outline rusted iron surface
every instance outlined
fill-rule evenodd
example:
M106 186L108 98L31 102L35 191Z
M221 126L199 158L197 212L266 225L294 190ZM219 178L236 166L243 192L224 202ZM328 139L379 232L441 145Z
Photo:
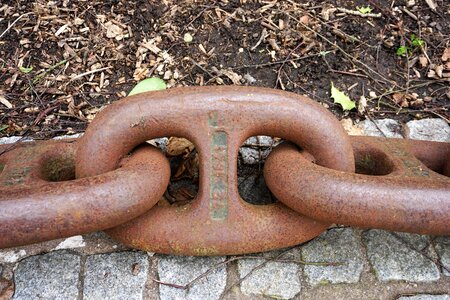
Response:
M440 174L448 171L448 166L450 154L450 143L445 143L366 137L351 137L357 171L365 174L354 174L325 168L310 162L301 152L291 145L283 145L274 150L266 161L264 174L267 185L277 198L291 208L314 219L367 228L376 228L425 234L450 235L450 178Z
M126 222L150 209L160 198L166 189L169 179L170 170L168 162L160 151L149 146L140 148L129 158L123 160L123 165L119 169L100 175L73 181L75 174L74 159L77 143L72 140L65 141L29 142L20 144L0 156L0 248L17 246L105 229ZM0 153L12 146L3 144L0 148ZM95 154L90 159L91 163L95 161Z
M200 190L193 202L187 205L166 207L158 206L130 222L107 231L111 236L132 247L163 253L191 255L206 255L235 254L262 251L294 245L313 238L329 226L329 221L319 222L297 214L280 203L262 206L251 205L243 201L237 191L237 157L239 147L247 137L258 135L270 135L289 139L313 153L320 165L348 172L354 172L354 158L349 138L337 120L326 109L309 99L295 94L268 89L244 87L194 87L169 90L136 95L110 105L97 116L81 140L76 162L76 177L92 176L113 170L122 157L145 140L165 136L176 136L188 138L195 144L200 156Z

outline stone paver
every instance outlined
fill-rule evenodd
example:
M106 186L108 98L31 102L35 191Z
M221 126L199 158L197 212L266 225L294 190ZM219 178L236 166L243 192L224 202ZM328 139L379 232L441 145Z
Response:
M103 254L88 256L85 265L84 288L83 295L85 300L92 299L125 299L129 300L138 299L143 299L143 293L147 279L147 275L149 266L147 253L143 252L121 252L117 253Z
M80 266L81 265L79 256L62 251L57 251L47 254L30 257L23 260L19 263L15 273L15 283L16 287L13 299L22 299L26 300L37 299L78 299L78 289Z
M18 250L0 250L0 263L13 263L18 261L27 255L26 251L22 249Z
M238 261L238 270L241 280L246 277L241 283L241 290L245 295L258 294L275 298L289 299L293 297L301 291L301 282L300 278L301 274L301 270L298 263L270 261L260 267L263 263L267 261L266 258L271 257L276 257L281 253L278 251L271 251L273 252L263 254L264 258L258 259L256 258L242 259ZM293 249L281 257L279 259L299 259L299 254L297 249ZM251 271L252 273L248 275Z
M190 300L210 300L219 299L225 288L227 275L225 264L219 264L225 261L225 257L199 257L165 256L159 257L158 268L159 280L165 283L170 283L180 285L185 285L196 278L200 276L209 270L214 269L208 275L202 278L187 290L180 289L161 284L159 286L161 300L189 299Z
M437 238L436 239L436 250L440 258L440 263L442 264L443 268L443 274L446 276L450 276L450 237L439 237Z
M424 294L420 294L422 295L407 296L403 296L398 298L398 300L450 300L450 295L438 295Z
M401 125L396 121L392 119L381 119L379 120L374 120L373 122L370 120L365 120L360 123L360 125L363 129L365 135L370 136L374 136L394 138L402 138L401 131Z
M309 284L313 285L332 283L354 283L358 282L364 267L363 258L363 251L359 240L354 230L348 228L343 229L331 229L326 232L306 245L302 247L302 259L307 262L319 262L342 263L341 265L333 266L325 266L305 265L304 272L307 278Z
M244 142L244 146L239 149L239 152L242 158L242 161L246 164L256 164L259 162L264 160L269 154L271 150L270 147L274 147L278 144L270 137L266 136L259 136L257 137L250 137ZM249 147L252 145L259 145L265 147L260 150L255 148Z
M446 142L450 142L450 126L444 120L436 118L437 119L429 119L415 120L411 121L406 124L409 132L408 136L412 139L425 140L439 141Z
M405 234L401 234L402 240L396 237L391 233L381 230L369 230L362 235L367 247L368 256L374 270L378 279L382 281L401 280L416 282L429 282L438 280L440 276L439 270L434 263L418 252L411 249L403 240L406 241ZM413 235L408 243L415 240L417 241L410 245L418 250L423 243L423 239L428 237Z

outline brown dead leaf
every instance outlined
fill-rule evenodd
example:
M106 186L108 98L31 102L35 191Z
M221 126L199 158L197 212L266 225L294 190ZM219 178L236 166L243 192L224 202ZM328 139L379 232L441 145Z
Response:
M408 95L401 93L394 93L392 97L395 103L401 106L402 107L407 107L409 106L408 99L409 98Z
M366 109L367 105L367 100L365 96L363 96L365 95L361 96L359 101L358 104L358 110L359 114L363 115Z
M343 127L349 135L362 135L364 134L362 129L356 125L354 125L352 120L349 118L345 119L343 119L342 118L341 123Z
M184 159L182 163L178 168L173 177L174 180L179 180L185 178L187 178L195 181L196 180L198 179L199 171L199 163L198 154L196 153L192 155L190 155Z
M424 68L428 66L428 60L424 55L420 55L422 56L419 56L419 62L421 67Z
M233 84L237 85L241 85L241 82L242 76L232 71L224 69L218 71L230 79L233 83Z
M442 59L443 62L447 62L445 61L450 60L450 48L446 48L444 51L444 52L441 59Z
M176 156L188 154L195 148L194 144L188 140L184 138L172 137L170 137L167 146L167 154L170 156Z
M123 32L122 28L121 28L115 24L114 24L111 22L107 22L105 25L107 30L106 35L107 38L114 38L118 40L124 39L123 38Z

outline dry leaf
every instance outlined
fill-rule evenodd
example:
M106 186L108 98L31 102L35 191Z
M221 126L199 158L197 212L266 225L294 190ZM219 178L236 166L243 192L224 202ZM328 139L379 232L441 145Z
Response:
M232 71L224 69L218 71L230 79L233 83L233 84L237 85L241 85L241 82L242 76Z
M442 59L443 62L445 62L450 59L450 48L446 48L444 51L444 52L441 59Z
M187 154L191 152L195 147L193 143L188 140L184 138L172 137L170 137L167 146L167 154L170 156L177 156Z
M401 106L402 107L408 107L409 105L408 99L409 100L415 99L415 98L409 95L408 95L401 93L394 93L392 97L395 103Z
M358 112L362 115L364 113L367 106L367 100L365 96L363 96L365 95L361 96L358 104Z
M106 37L109 38L116 38L117 40L121 40L123 37L123 29L116 25L111 22L107 22L105 25L107 29Z
M345 119L342 119L341 122L342 125L349 135L363 135L363 130L359 127L358 126L353 124L352 120L349 118Z
M419 62L422 68L427 67L428 63L428 59L423 55L422 54L419 58Z

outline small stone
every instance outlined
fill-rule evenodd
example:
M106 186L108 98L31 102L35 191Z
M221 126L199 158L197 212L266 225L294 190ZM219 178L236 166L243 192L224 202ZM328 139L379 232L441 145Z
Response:
M365 120L360 123L364 131L365 135L370 136L375 136L393 138L402 138L401 132L401 128L400 124L396 121L392 119L382 119L380 120L376 120L373 122L370 120Z
M447 295L440 295L422 294L417 294L419 295L409 296L403 296L397 299L398 300L450 300L450 295L446 294Z
M266 296L277 299L281 298L286 299L290 299L296 296L301 290L301 282L300 280L301 270L298 264L289 262L283 262L269 261L263 267L258 268L261 264L265 262L268 257L276 257L281 253L278 251L272 251L272 252L262 254L261 259L242 259L238 261L238 269L240 278L242 279L247 276L241 283L241 290L245 295L257 294ZM294 249L279 258L282 259L294 259L299 256L298 253L298 249ZM252 273L248 275L251 271Z
M450 276L450 237L446 236L448 237L440 237L436 238L436 250L440 258L440 263L442 264L443 268L443 274L446 276Z
M22 249L18 250L0 250L0 263L14 263L18 261L27 255L26 251Z
M377 96L375 92L374 91L370 91L369 93L369 97L372 98L376 98Z
M149 269L148 257L145 252L121 252L95 255L88 256L86 262L84 275L85 275L83 296L85 299L143 299L143 294L147 277L148 267Z
M245 81L249 84L254 84L257 80L252 76L250 74L246 73L243 77Z
M241 156L244 163L249 165L256 164L263 161L267 158L270 153L270 150L260 150L248 147L242 147L238 150Z
M436 265L430 260L420 253L421 248L426 246L424 239L428 241L428 237L424 236L407 234L393 233L381 230L369 230L363 234L363 239L367 246L367 250L369 259L379 281L402 280L413 282L430 282L439 280L440 274ZM411 249L411 246L419 250L415 251Z
M55 248L55 250L66 249L81 248L86 246L82 236L80 235L77 236L69 237L58 244Z
M308 262L340 263L340 265L332 266L325 266L305 265L304 270L309 284L314 286L326 283L358 283L363 269L363 251L354 230L350 229L332 229L327 231L306 245L302 247L302 260Z
M192 257L170 256L163 256L159 258L158 268L159 280L162 282L180 285L185 285L199 276L211 269L213 269L209 274L198 281L187 290L180 289L160 284L160 300L179 299L197 300L212 299L210 300L219 299L225 288L227 275L225 265L216 266L225 261L225 257Z
M189 43L191 43L193 40L193 36L189 33L185 33L184 36L184 42Z
M271 149L279 144L275 140L268 136L259 136L257 137L251 137L246 140L243 145L244 146L240 148L239 152L244 163L249 165L256 164L260 162L265 160L270 153ZM258 146L261 149L257 149Z
M79 256L62 251L57 251L46 254L30 257L23 260L19 263L15 273L15 283L16 287L13 299L22 299L26 300L33 299L78 299L78 290L80 266L81 265Z
M422 140L437 141L446 142L450 142L450 127L447 122L441 119L437 118L431 119L414 120L409 122L406 125L409 130L409 138L413 139Z

